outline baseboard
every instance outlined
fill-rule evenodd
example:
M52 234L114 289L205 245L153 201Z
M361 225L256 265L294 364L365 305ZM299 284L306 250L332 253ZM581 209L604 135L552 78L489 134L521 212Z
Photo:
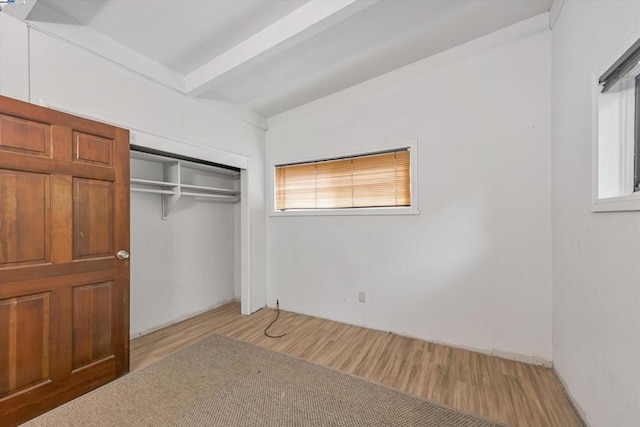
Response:
M188 319L196 316L229 303L237 301L235 298L233 299L225 300L217 303L204 309L182 315L179 317L170 321L142 331L134 334L130 334L130 339L137 338L151 333L164 328L181 322Z
M485 354L501 358L539 366L547 368L552 368L553 364L552 361L536 356L525 355L511 352L493 349L489 350L485 349L480 349L442 341L431 340L399 332L373 328L367 325L352 323L311 314L294 312L295 311L280 309L283 311L288 311L294 313L328 320L340 323L393 334L422 341L451 347L471 351L478 353ZM275 310L277 307L268 304L267 307Z
M450 343L445 341L440 341L430 340L420 337L402 334L397 334L405 337L417 339L423 341L446 346L454 348L461 349L505 359L524 363L548 368L552 368L553 364L552 361L536 356L527 355L511 352L494 349L489 350L476 348L457 344ZM361 326L370 329L372 329L366 326ZM389 331L391 333L395 333L397 332Z
M574 410L578 418L584 427L591 427L586 421L586 414L574 398L569 391L568 385L564 379L555 368L552 368L553 373L558 381L560 383L564 393Z

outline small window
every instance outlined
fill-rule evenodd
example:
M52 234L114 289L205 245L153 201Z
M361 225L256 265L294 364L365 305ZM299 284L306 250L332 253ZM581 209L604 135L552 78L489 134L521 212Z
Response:
M638 202L640 194L640 39L621 53L601 75L598 80L597 107L597 130L595 152L596 158L594 200L596 211L624 210L637 210L640 206Z
M280 211L298 210L349 209L403 207L411 207L411 153L408 147L392 151L381 152L342 158L292 164L280 165L275 166L275 209Z

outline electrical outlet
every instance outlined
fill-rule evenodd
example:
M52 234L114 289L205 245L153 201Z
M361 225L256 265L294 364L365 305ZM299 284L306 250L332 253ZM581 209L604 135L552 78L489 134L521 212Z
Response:
M364 292L359 292L359 302L361 303L365 303L366 301L366 293Z

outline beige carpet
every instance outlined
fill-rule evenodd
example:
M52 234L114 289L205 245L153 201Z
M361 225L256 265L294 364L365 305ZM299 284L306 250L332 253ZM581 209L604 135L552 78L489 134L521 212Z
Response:
M421 426L492 427L501 425L444 407L356 377L222 336L212 335L204 340L170 356L142 370L130 374L31 421L28 426L295 426Z

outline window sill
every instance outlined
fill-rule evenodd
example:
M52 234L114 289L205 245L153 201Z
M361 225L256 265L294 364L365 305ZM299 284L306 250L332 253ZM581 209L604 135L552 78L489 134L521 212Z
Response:
M608 212L631 211L640 211L640 192L636 192L636 193L629 195L606 198L599 199L595 199L592 204L592 212Z
M408 207L406 208L373 208L351 209L318 209L298 210L276 211L271 212L270 216L275 217L306 216L360 216L383 215L387 216L400 215L419 215L420 211L416 208Z

